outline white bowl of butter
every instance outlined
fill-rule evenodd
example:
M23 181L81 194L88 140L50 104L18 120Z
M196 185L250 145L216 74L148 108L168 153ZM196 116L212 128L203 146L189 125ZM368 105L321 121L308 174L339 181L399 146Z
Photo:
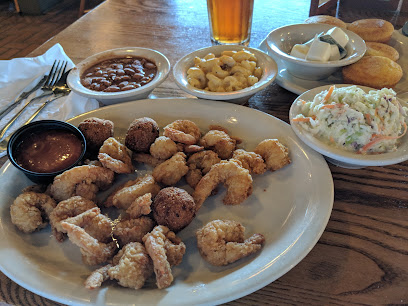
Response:
M325 79L342 67L352 64L362 58L366 50L366 46L364 40L355 33L326 24L294 24L275 29L268 35L266 40L269 53L277 62L278 66L284 66L290 74L301 79L316 80ZM331 43L324 41L319 37L324 35Z

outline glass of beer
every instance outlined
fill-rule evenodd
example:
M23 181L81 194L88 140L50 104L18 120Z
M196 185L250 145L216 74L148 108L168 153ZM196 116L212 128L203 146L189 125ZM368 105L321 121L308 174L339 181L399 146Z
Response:
M214 44L220 44L243 45L248 46L250 39L252 20L254 0L207 0L208 13L210 26L211 40Z

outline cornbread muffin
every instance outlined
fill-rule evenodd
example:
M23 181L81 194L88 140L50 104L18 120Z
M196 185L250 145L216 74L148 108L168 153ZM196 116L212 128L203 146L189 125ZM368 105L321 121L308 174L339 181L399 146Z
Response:
M341 20L335 17L327 15L318 15L307 18L305 21L305 23L313 23L311 24L320 23L327 24L339 27L345 29L347 28L347 25Z
M344 83L348 83L366 86L378 89L394 87L400 80L403 74L401 66L387 57L379 56L364 56L361 60L351 65L344 67L342 71Z
M393 25L389 22L385 20L381 19L361 19L354 22L348 25L347 29L355 33L361 37L361 38L367 42L374 42L387 43L390 39L394 30Z
M382 56L387 57L396 62L399 58L399 53L397 50L390 46L386 44L375 42L366 42L367 49L365 55L366 56Z

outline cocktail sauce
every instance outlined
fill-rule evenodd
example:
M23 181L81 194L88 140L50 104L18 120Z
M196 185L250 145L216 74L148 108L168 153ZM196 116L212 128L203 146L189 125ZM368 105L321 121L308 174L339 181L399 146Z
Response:
M23 138L16 148L15 157L16 162L22 167L30 171L41 173L50 173L62 170L72 165L77 161L81 154L83 146L81 140L71 132L63 130L44 130L29 134Z

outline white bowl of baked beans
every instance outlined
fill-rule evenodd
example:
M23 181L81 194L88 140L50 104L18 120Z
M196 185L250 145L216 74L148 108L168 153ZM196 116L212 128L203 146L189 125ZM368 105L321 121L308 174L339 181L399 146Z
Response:
M149 94L166 79L170 71L170 64L168 59L160 52L150 49L138 47L127 47L104 51L86 58L72 69L67 78L67 82L72 91L89 98L93 98L106 105L119 103L148 98Z
M257 49L242 46L224 45L218 45L197 50L182 57L175 65L173 69L173 74L176 82L179 87L186 92L194 96L205 99L225 101L240 104L245 104L251 96L264 89L274 81L277 75L278 71L276 62L267 54Z

